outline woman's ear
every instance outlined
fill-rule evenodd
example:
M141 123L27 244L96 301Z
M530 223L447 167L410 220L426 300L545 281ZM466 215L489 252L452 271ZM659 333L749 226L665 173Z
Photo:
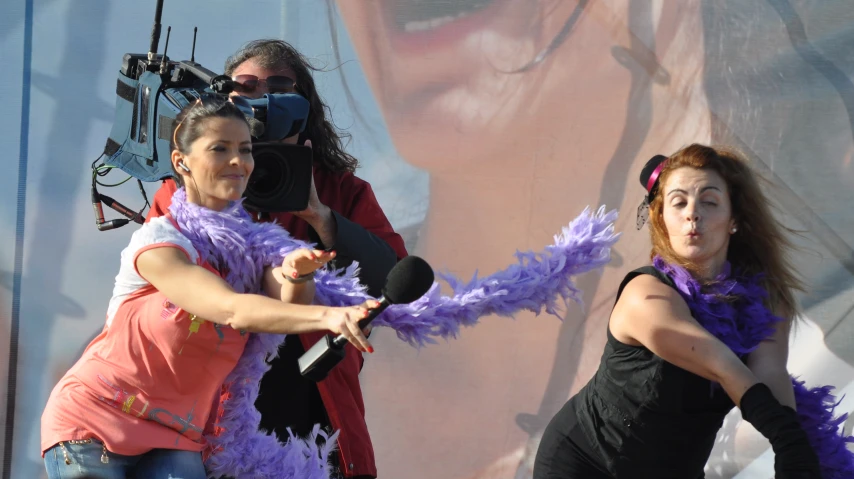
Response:
M184 156L178 149L174 149L171 153L171 157L170 157L172 164L173 168L178 169L177 167L177 163L183 160L183 156Z
M173 169L175 172L182 176L186 176L188 172L188 168L185 163L186 158L184 154L179 151L180 150L174 149L171 154L171 161Z

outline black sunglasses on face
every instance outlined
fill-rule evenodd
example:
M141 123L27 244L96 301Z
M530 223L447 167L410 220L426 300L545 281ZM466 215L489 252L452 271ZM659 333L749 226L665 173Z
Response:
M254 93L262 83L266 85L268 93L296 93L296 81L290 77L278 75L270 76L264 79L260 79L254 75L243 74L233 76L232 79L235 83L235 91L238 93Z

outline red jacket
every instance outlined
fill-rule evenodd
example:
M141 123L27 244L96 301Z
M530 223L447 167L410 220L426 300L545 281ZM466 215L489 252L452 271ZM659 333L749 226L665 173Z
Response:
M363 362L363 356L348 342L349 350L344 360L331 371L325 380L316 384L333 428L340 431L338 441L341 472L347 477L365 475L376 477L377 473L374 455L366 422L363 399L358 376ZM348 237L365 233L355 230L360 226L390 246L399 260L407 255L403 240L392 228L377 201L370 184L350 173L338 174L316 169L314 173L315 185L320 201L334 210L338 222L339 236L335 249L339 257L349 255L359 257L359 251L347 251ZM272 213L270 220L277 220L294 238L317 241L309 237L310 227L305 221L289 213ZM163 215L167 210L177 186L172 179L165 181L155 195L148 219ZM300 335L302 345L307 350L329 332L315 332ZM361 277L364 283L365 268L370 268L370 261L359 261L364 265ZM378 271L374 276L381 274L383 278L387 272Z

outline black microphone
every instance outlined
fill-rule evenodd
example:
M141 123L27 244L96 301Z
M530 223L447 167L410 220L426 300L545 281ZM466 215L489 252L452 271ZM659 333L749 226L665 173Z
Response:
M416 256L408 256L396 264L388 274L385 285L382 291L383 296L379 300L379 307L369 310L368 316L359 321L359 327L363 328L368 325L391 304L405 304L416 300L425 294L430 288L434 281L434 272L427 262ZM344 347L348 341L343 334L333 338L332 334L328 334L300 357L298 361L301 374L305 377L317 382L323 380L331 369L337 365L347 354Z
M247 116L246 118L248 123L250 127L250 133L252 137L257 138L261 138L265 131L265 126L263 122L252 117Z

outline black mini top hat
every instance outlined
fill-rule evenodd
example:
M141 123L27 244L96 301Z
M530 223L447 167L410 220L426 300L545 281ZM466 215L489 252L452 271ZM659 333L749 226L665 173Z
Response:
M649 215L649 205L657 190L659 177L667 163L668 158L662 155L654 155L644 166L640 175L640 183L647 192L647 194L638 209L637 216L637 229L641 229L647 220Z
M654 155L645 165L641 171L640 178L641 185L646 189L648 197L648 201L651 201L657 188L659 176L661 172L666 164L667 157L660 155Z

